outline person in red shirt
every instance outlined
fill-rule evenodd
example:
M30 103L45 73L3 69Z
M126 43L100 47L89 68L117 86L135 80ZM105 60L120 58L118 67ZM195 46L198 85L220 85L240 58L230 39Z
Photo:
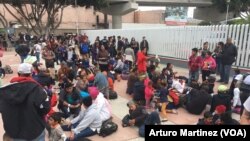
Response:
M198 50L197 48L193 48L192 50L192 54L189 58L188 66L189 68L189 80L188 84L191 84L192 79L194 81L198 81L199 77L199 70L201 66L202 62L202 60L201 56L198 56Z
M147 60L152 59L150 58L155 58L153 57L148 57L145 55L147 51L148 50L144 47L143 46L140 52L139 51L137 55L137 59L138 73L141 74L145 74L147 71Z
M146 108L150 108L150 101L152 98L154 94L154 89L152 85L153 85L152 80L151 82L150 80L145 88L145 96L146 104Z

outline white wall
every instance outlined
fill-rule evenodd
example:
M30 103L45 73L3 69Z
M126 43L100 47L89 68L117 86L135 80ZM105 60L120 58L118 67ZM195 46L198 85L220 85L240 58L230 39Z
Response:
M152 54L179 59L186 60L191 53L191 49L195 47L200 48L204 42L208 41L209 43L210 51L213 51L219 41L225 42L227 37L232 37L235 42L235 44L238 48L238 57L235 65L241 67L250 68L250 30L249 25L232 25L228 26L224 25L218 26L197 26L175 27L146 28L142 29L128 29L106 30L86 30L81 33L87 33L91 42L94 42L96 36L100 36L101 40L105 36L114 36L112 35L126 37L130 40L133 36L139 43L144 35L145 36L149 42L149 53Z

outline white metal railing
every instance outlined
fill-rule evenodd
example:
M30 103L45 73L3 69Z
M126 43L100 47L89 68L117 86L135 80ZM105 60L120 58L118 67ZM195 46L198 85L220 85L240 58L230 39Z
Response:
M91 42L94 42L96 36L100 36L101 40L105 36L120 36L128 38L130 40L133 36L139 43L144 35L146 37L149 43L149 53L152 54L179 59L186 60L191 53L191 49L195 47L200 48L205 41L209 42L210 51L213 51L215 48L217 43L221 41L225 42L228 37L232 37L238 49L238 56L235 64L233 65L245 68L250 68L250 29L249 25L217 25L213 26L194 26L172 27L168 27L140 29L122 29L100 30L83 30L82 33L86 33L88 35Z

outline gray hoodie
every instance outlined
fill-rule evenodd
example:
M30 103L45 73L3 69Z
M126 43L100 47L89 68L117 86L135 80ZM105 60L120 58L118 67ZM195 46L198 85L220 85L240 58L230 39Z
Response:
M72 129L72 131L76 134L80 133L83 130L89 127L90 128L94 131L98 131L98 133L101 127L102 123L99 113L97 111L97 106L94 104L93 104L85 110L84 112L82 109L78 116L71 121L72 124L74 124L78 122L80 122L77 126L76 128Z

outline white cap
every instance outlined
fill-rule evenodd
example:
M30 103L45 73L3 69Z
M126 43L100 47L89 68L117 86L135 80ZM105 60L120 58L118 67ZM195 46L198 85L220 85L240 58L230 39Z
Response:
M250 85L250 75L249 75L244 79L243 83L247 85Z
M32 72L32 65L27 63L23 63L19 65L18 69L18 73L23 74L31 74Z
M242 74L238 74L234 79L238 81L242 81L243 79L243 75Z

